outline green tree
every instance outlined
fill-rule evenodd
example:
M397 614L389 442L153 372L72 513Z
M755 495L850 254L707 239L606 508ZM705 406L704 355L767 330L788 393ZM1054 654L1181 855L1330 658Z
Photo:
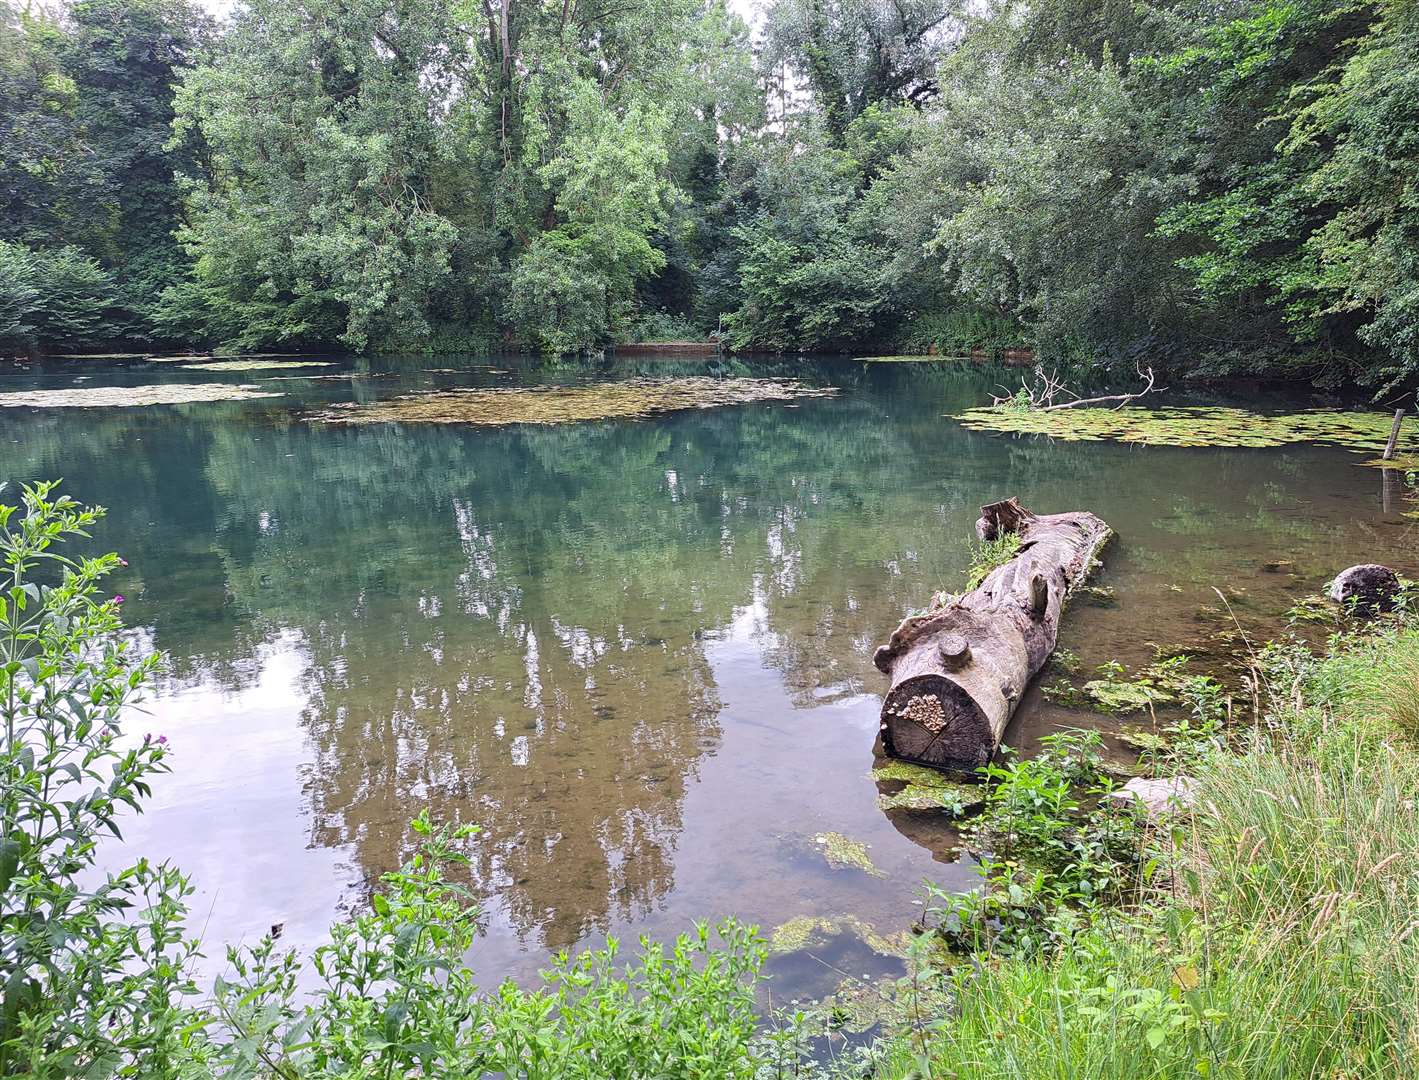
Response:
M805 82L834 142L841 142L851 122L874 103L923 105L938 93L935 67L941 47L957 27L963 7L957 0L775 0L765 14L763 64L769 68L785 65L793 77Z

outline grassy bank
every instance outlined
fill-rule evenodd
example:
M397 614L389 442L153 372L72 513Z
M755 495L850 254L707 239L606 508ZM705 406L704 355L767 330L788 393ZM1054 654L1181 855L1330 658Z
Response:
M1419 1076L1419 762L1419 629L1398 627L1364 638L1339 639L1321 659L1299 648L1270 647L1260 658L1263 723L1235 746L1219 746L1200 756L1196 810L1155 840L1150 857L1164 860L1141 906L1129 914L1101 917L1058 951L1024 956L981 955L951 975L954 1005L931 1030L925 1056L905 1041L882 1072L887 1077L989 1078L1296 1077L1354 1078Z

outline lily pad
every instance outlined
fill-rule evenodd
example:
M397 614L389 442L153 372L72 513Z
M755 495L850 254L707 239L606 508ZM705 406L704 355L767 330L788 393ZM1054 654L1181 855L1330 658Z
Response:
M281 393L264 391L249 385L211 383L207 384L163 384L133 387L91 387L57 390L41 390L0 394L0 407L80 408L134 407L281 397Z
M824 832L813 837L813 843L820 848L829 866L835 870L854 869L879 877L886 875L871 862L866 844L836 832Z
M555 424L608 419L640 419L675 411L836 394L836 388L812 388L796 381L741 378L685 377L665 379L642 378L582 386L565 386L452 389L415 393L372 404L342 403L311 417L320 422L350 424L393 422L465 424L496 426L516 424Z
M231 360L187 365L187 370L227 372L276 370L298 368L336 366L334 361L311 361L251 360Z
M1325 410L1269 415L1229 407L1176 407L1152 409L1134 406L1121 408L1086 408L1055 410L1014 410L991 407L972 409L953 417L968 428L1001 432L1045 435L1065 441L1114 441L1139 444L1187 447L1274 447L1297 443L1326 443L1361 451L1383 450L1392 424L1392 414Z

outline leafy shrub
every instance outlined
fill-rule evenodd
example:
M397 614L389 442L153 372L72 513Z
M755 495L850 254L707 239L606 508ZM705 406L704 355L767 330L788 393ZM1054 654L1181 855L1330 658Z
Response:
M1096 731L1066 731L1044 738L1039 755L1022 761L1002 747L1003 764L991 764L979 770L989 784L984 812L961 830L969 848L978 855L982 889L957 895L932 888L933 914L939 930L953 946L971 951L1031 953L1071 937L1081 923L1075 911L1092 912L1102 903L1116 903L1137 889L1143 861L1136 813L1125 806L1099 806L1086 810L1086 800L1096 800L1114 788L1101 756L1102 740Z
M999 359L1006 349L1028 343L1028 334L1016 319L1008 315L968 307L924 314L910 323L902 335L901 346L905 351L925 353L935 351L948 356L968 354L975 349L982 349L990 359Z
M123 808L137 809L153 776L166 770L164 739L122 740L121 716L137 699L158 658L135 656L117 637L121 597L99 598L99 583L121 563L115 555L72 559L61 545L84 536L103 510L79 506L48 483L24 489L22 518L14 506L0 506L0 556L5 580L0 589L0 711L5 732L0 764L0 1074L62 1077L109 1074L124 1060L138 1075L164 1075L175 1037L173 1001L186 988L181 971L194 946L182 934L183 901L189 886L176 870L144 861L95 881L96 852L103 835L119 835L118 816Z
M630 321L623 337L629 342L663 342L704 339L704 331L688 316L673 312L659 310L642 313Z
M20 245L0 241L0 342L21 345L52 343L83 345L122 339L133 331L132 317L122 310L115 279L95 261L71 246L50 251L35 251Z

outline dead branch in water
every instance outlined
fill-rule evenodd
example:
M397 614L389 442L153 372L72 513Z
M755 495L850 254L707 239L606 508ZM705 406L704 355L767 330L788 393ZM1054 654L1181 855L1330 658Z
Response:
M1150 366L1146 371L1139 370L1139 376L1145 380L1145 384L1140 391L1132 393L1102 396L1043 406L1040 411L1052 411L1083 406L1114 402L1118 403L1117 407L1121 407L1131 401L1140 398L1155 390L1155 378L1153 370Z
M1033 386L1022 378L1020 390L1002 397L993 397L993 405L997 407L1011 407L1013 402L1017 407L1038 411L1051 411L1107 403L1117 403L1117 408L1155 391L1155 376L1152 368L1138 370L1138 376L1146 383L1139 392L1086 398L1080 398L1062 382L1057 372L1047 370L1043 365L1036 365L1033 372L1035 381ZM1062 403L1055 400L1063 394L1073 399Z

